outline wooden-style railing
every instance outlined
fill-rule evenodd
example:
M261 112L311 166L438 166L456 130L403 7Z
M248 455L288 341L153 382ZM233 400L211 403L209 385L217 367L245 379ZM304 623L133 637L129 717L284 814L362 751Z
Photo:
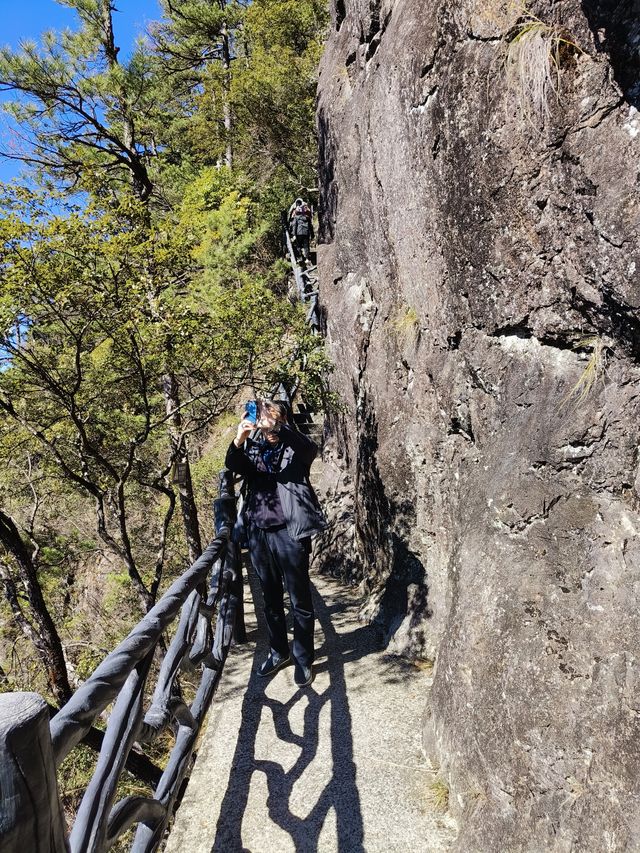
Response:
M238 547L230 538L236 516L236 505L231 476L222 473L220 498L214 502L216 536L199 559L178 579L113 652L109 654L63 708L49 720L48 705L35 693L13 693L0 695L0 852L5 853L103 853L134 823L140 823L131 850L140 853L155 850L161 840L183 780L192 759L194 744L220 679L232 639L245 640L242 607L242 577ZM67 755L85 737L100 714L114 701L94 774L84 794L68 840L57 791L56 770ZM151 741L171 725L176 733L175 742L152 797L128 796L114 804L117 785L134 744ZM144 713L144 694L158 642L179 613L180 617L176 632L163 658L150 706ZM177 682L182 666L202 664L200 683L190 708L182 698Z
M220 479L220 498L214 502L216 536L199 559L175 581L158 602L52 718L48 704L36 693L0 693L0 853L105 853L124 832L138 823L131 853L152 853L160 844L191 761L200 729L218 686L231 643L245 641L240 552L231 535L236 519L236 498L232 474L222 471ZM56 772L65 757L84 739L93 744L101 740L97 766L81 801L69 837L58 791ZM165 769L155 773L153 796L128 796L116 802L117 785L126 766L149 769L133 745L151 741L169 727L176 736ZM320 328L315 278L299 268L287 228L284 232L299 300L307 306L307 322L316 334ZM145 695L154 657L164 633L180 613L179 624L161 663L151 702L145 714ZM184 665L201 668L199 686L189 707L182 697L178 677ZM114 703L103 735L92 726L110 704ZM290 403L295 393L281 387L277 392Z
M317 281L316 277L311 275L311 271L302 269L297 262L293 244L288 228L283 227L283 241L290 258L293 274L296 286L296 298L307 307L306 321L314 334L318 334L320 330L320 322L318 302L318 291L315 287Z

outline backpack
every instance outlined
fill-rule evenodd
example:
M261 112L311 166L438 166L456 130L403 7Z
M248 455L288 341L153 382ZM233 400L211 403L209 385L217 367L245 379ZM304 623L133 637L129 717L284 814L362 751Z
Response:
M309 208L306 206L301 207L297 207L294 212L293 232L295 236L305 236L309 235L311 225Z

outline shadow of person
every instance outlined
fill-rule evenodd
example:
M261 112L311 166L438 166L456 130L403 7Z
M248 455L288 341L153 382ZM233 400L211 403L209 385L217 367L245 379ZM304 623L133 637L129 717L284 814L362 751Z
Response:
M232 772L220 811L212 853L239 853L246 850L242 842L242 824L248 804L251 784L255 774L264 773L268 793L266 805L269 819L290 836L296 853L317 853L323 828L331 810L335 814L336 849L342 853L364 853L363 824L354 757L351 719L344 668L346 663L380 650L379 635L375 628L365 626L348 633L338 634L332 623L332 617L338 617L349 607L345 602L327 606L312 584L316 618L325 637L316 657L327 657L313 668L316 676L323 674L310 687L296 690L286 702L269 696L265 692L269 682L252 673L242 705L242 719L232 765ZM270 712L278 741L289 744L297 758L287 771L278 761L256 758L258 729L265 709ZM330 778L319 793L314 793L315 802L305 817L299 817L292 809L293 788L299 783L298 792L317 782L317 774L311 774L307 784L304 775L316 757L319 764L330 765ZM265 639L266 633L262 613L258 606L259 635L262 639L256 648L255 663L266 655ZM296 734L292 725L292 712L299 714L301 702L305 702L302 734ZM321 736L321 713L325 707L329 709L329 738ZM258 601L255 579L250 571L250 583L254 600ZM269 830L265 825L265 850L268 845Z

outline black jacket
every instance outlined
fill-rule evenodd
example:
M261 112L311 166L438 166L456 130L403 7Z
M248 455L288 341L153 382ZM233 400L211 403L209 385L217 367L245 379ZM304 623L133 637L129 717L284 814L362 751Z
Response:
M279 438L284 446L280 459L279 469L275 476L277 483L277 488L288 532L292 539L299 540L318 533L327 528L327 523L309 479L310 467L317 454L317 446L312 440L286 425L282 425ZM262 444L249 438L240 449L232 442L226 454L225 464L228 469L244 478L250 491L259 472L256 463Z
M297 209L293 211L290 222L290 231L293 236L298 237L308 236L313 239L314 233L311 211L305 206L300 213Z

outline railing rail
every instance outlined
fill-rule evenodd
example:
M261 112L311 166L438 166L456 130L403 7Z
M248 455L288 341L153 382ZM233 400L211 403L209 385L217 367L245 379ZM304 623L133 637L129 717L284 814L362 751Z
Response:
M67 703L51 720L51 732L56 766L60 765L71 749L80 742L94 721L119 693L131 674L155 648L165 629L171 624L181 607L183 612L179 628L174 639L184 643L188 642L189 633L185 624L185 613L190 617L194 601L186 598L207 576L214 563L226 546L228 535L216 538L207 548L201 557L182 575L177 579L157 603L115 650L106 657L93 673L78 689ZM164 660L160 674L161 678L169 655Z
M234 634L243 635L245 626L236 624L241 613L242 583L238 549L230 538L236 518L235 496L229 489L229 480L223 472L220 498L215 501L216 536L199 559L171 585L161 598L43 729L43 707L49 719L46 703L34 694L13 693L0 697L0 853L64 853L103 853L134 823L140 823L131 850L152 851L158 847L193 753L196 738L216 690ZM88 732L95 720L114 700L95 771L83 796L68 840L65 835L56 781L56 769ZM152 740L171 724L177 727L174 745L153 797L127 797L114 805L117 786L134 743ZM144 690L159 640L180 612L177 630L163 659L149 710L144 714ZM203 664L202 677L194 700L189 708L177 688L177 677L185 662ZM29 751L29 742L37 732L38 750ZM34 836L27 825L40 827ZM210 625L216 612L215 631Z
M296 295L300 302L308 306L306 317L306 321L313 333L318 334L320 330L320 319L318 313L318 291L311 288L311 286L316 281L311 278L309 271L303 269L298 265L294 248L290 233L287 227L283 226L283 231L284 243L289 255L296 286Z
M196 740L218 685L232 640L245 641L242 593L242 575L239 548L231 536L236 518L236 499L232 474L223 470L220 479L220 498L214 502L216 536L199 559L170 586L163 596L50 720L48 705L35 693L12 693L0 695L0 853L104 853L132 824L139 824L131 850L135 853L151 853L159 846L193 755ZM176 739L152 796L128 796L114 804L117 786L134 744L152 740L171 725ZM55 773L67 755L91 732L102 739L96 768L83 796L68 839ZM290 258L298 299L307 306L307 322L316 335L320 329L315 279L298 265L291 238L285 224L283 236ZM146 685L160 640L180 612L177 630L162 660L149 709L144 711ZM184 701L177 680L183 665L202 666L201 680L190 706ZM103 736L91 727L110 703L115 702ZM279 388L278 392L291 404L298 384L293 389Z

